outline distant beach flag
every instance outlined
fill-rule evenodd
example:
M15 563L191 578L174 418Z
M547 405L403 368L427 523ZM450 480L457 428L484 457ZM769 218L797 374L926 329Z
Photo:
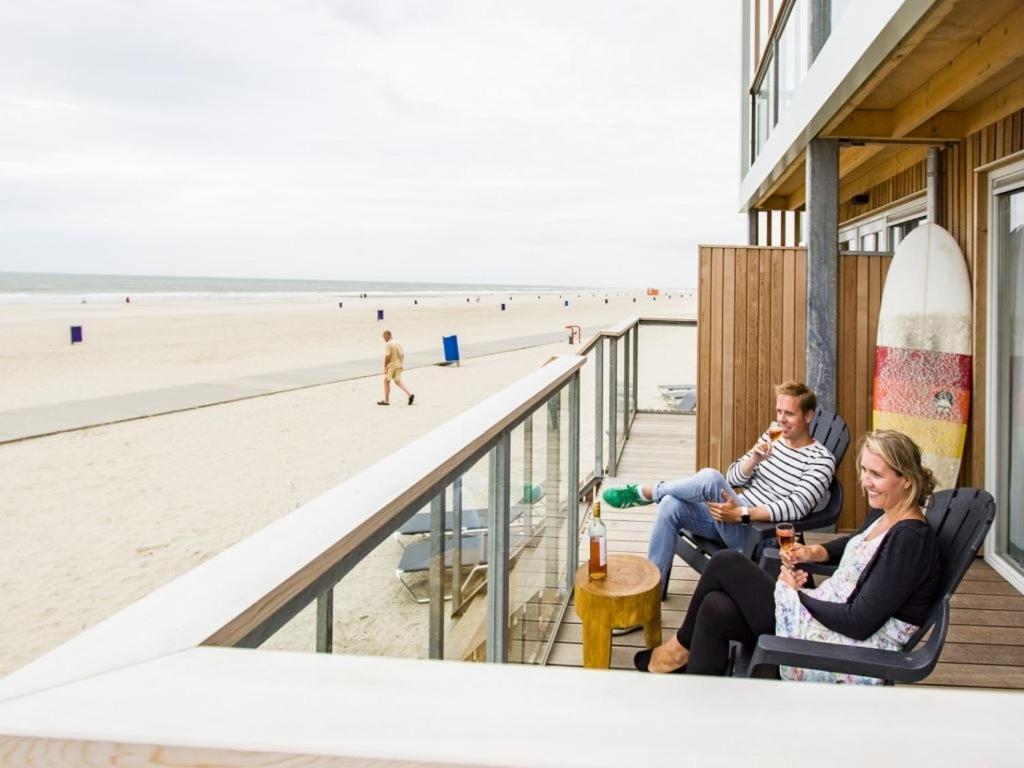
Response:
M71 344L79 343L83 343L83 335L82 326L71 326L70 328Z
M384 318L384 311L383 309L379 309L378 308L376 318L377 316L377 321L382 321Z

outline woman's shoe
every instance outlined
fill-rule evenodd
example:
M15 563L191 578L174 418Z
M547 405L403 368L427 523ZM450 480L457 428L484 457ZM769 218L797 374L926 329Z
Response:
M603 491L602 496L605 502L610 506L616 508L626 508L638 506L651 505L653 501L645 498L640 492L636 484L631 484L625 486L609 488Z
M635 654L633 661L635 668L639 671L647 673L653 650L648 648L640 651ZM687 665L685 664L680 667L670 672L669 674L686 674Z

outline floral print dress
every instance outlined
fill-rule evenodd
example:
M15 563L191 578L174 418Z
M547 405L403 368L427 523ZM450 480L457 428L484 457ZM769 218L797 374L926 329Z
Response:
M797 591L780 581L775 586L776 620L776 636L889 650L899 650L919 628L891 616L869 639L861 641L848 637L828 628L816 620L799 600ZM809 595L823 601L844 603L853 591L861 574L874 555L887 533L873 540L866 540L877 521L861 534L850 539L835 573L815 589L805 590ZM882 684L882 679L784 666L779 668L781 679L788 680L858 684Z

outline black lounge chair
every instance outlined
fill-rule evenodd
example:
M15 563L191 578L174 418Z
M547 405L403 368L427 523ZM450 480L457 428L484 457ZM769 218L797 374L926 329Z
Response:
M918 682L931 674L938 660L950 625L950 601L994 521L996 509L992 495L973 487L937 492L925 515L939 540L942 568L940 594L925 622L900 651L890 651L764 635L760 636L752 653L737 643L733 645L734 657L733 676L760 677L777 675L777 667L782 665L880 678L888 684ZM813 570L818 573L831 573L835 568L815 564Z
M851 441L849 431L844 420L835 413L818 408L809 430L811 436L826 447L835 458L837 470ZM829 488L827 496L811 514L793 524L798 535L805 531L834 527L837 521L843 504L843 489L838 477L834 475ZM675 553L698 572L702 573L709 559L717 552L726 548L722 543L699 536L685 529L680 529ZM751 559L758 559L766 542L775 537L775 522L754 522L749 525L748 535L742 552Z

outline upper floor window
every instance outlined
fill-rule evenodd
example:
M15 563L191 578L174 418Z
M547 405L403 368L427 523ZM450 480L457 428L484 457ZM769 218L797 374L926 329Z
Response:
M750 163L755 161L774 127L779 121L794 98L810 66L810 30L812 2L820 5L826 34L834 27L851 0L747 0L751 5L752 44L755 50L751 60L754 64L753 82L750 92L751 105L749 131Z

